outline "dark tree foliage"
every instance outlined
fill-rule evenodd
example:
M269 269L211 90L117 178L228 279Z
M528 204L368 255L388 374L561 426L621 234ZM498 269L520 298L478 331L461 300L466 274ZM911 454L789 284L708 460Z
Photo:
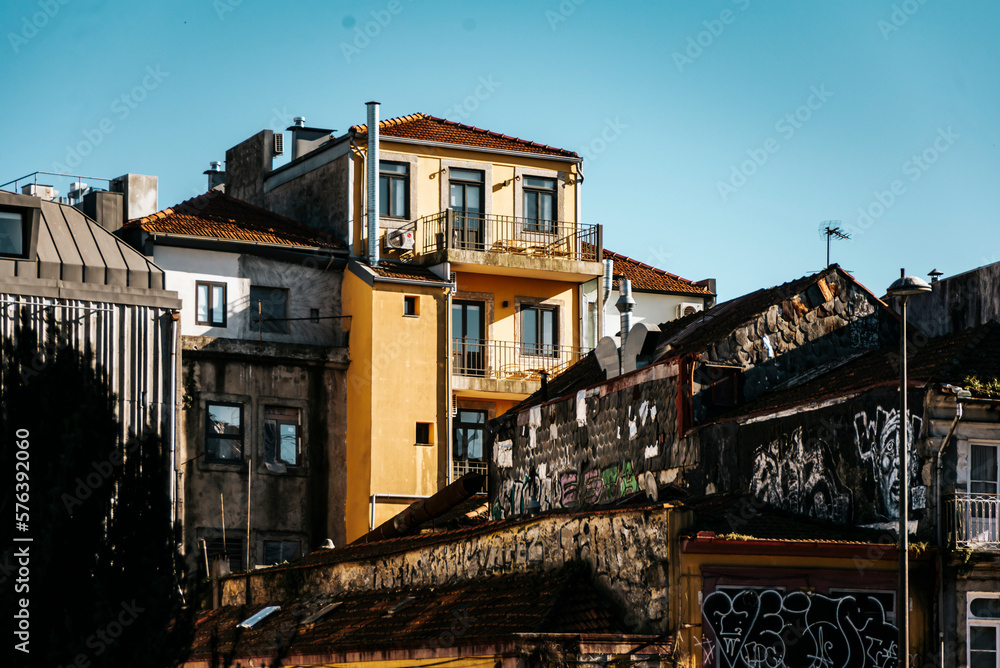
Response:
M23 312L13 340L3 340L3 364L0 373L0 430L7 471L2 516L16 536L32 538L32 543L5 541L1 573L5 610L18 610L19 599L28 598L30 617L30 654L14 651L17 666L175 666L182 648L190 646L191 620L178 588L182 565L176 532L170 524L169 472L164 450L153 428L121 440L114 410L115 400L105 379L106 370L95 367L90 351L82 353L60 342L54 321L49 323L50 340L41 342ZM15 502L26 487L15 487L14 459L22 441L27 441L29 476L28 482L30 518L27 531L20 531L14 522ZM19 582L17 551L28 546L30 575L27 582Z

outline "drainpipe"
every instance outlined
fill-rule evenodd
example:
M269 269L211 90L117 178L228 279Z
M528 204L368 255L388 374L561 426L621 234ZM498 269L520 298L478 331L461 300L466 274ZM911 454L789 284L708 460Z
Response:
M367 173L367 254L369 266L375 266L378 262L379 184L379 103L375 101L366 102L367 110L367 130L368 134Z
M452 379L453 370L452 339L453 335L452 308L453 296L457 288L457 278L450 282L446 289L445 298L446 313L445 318L446 324L445 328L446 374L446 434L446 487L453 482L453 425L454 417L452 413L452 407L455 401L453 396ZM450 263L445 263L445 273L451 279Z
M178 519L177 504L177 481L178 473L176 469L176 420L177 380L177 350L178 328L180 316L180 311L172 311L170 315L171 319L170 398L170 428L169 461L170 480L169 489L171 512L171 526L175 525Z
M963 408L961 402L956 400L956 414L947 434L943 440L941 446L935 454L936 474L935 479L936 519L936 528L938 548L937 553L938 601L938 626L940 666L944 668L945 664L944 653L945 646L944 639L945 620L944 601L943 554L942 508L941 481L943 462L943 455L952 437L963 414Z
M620 337L621 341L620 350L620 368L623 370L624 353L628 334L631 328L632 316L632 311L636 303L631 294L631 284L630 279L620 278L620 297L616 303L616 307L619 311L621 315L621 330Z

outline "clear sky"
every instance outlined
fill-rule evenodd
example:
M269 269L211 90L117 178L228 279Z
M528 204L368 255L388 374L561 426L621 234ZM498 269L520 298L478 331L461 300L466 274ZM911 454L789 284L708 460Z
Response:
M880 296L902 267L919 277L936 267L947 276L1000 260L1000 149L1000 4L995 0L879 0L828 2L741 0L626 2L575 0L480 2L397 0L268 3L258 0L183 0L167 3L72 0L4 1L3 19L0 183L40 169L111 178L129 172L159 176L161 209L204 191L209 161L224 159L226 149L264 128L283 130L300 114L313 126L343 130L364 120L364 101L379 100L383 119L419 111L579 152L584 156L583 220L605 225L605 246L693 280L716 277L721 300L790 280L825 266L824 220L838 220L853 239L833 243L832 258Z

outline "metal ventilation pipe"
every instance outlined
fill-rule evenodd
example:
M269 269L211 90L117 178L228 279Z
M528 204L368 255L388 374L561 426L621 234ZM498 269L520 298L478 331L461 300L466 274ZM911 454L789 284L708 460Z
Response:
M620 350L624 352L627 336L631 328L632 320L632 312L636 303L631 294L631 281L622 277L620 280L620 296L616 303L616 307L619 311L621 315L621 332L620 337L621 341Z
M369 265L375 266L378 261L379 189L379 103L375 101L366 102L367 110L367 120L368 146L366 163L367 193L367 251Z
M214 189L220 185L224 184L226 175L222 168L222 163L219 161L211 161L209 169L202 173L208 176L207 186L209 191Z

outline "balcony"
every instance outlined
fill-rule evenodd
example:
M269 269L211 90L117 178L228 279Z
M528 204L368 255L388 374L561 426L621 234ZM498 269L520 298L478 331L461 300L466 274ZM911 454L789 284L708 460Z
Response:
M462 459L454 459L452 462L452 479L456 480L465 474L472 473L488 475L488 465L485 461Z
M554 346L462 338L453 338L452 353L453 375L480 379L539 382L544 372L551 376L561 372L580 359L587 351L581 348L568 346Z
M601 275L602 229L600 225L541 220L488 214L472 214L450 210L417 219L414 224L417 255L434 263L447 261L464 265L481 265L489 267L490 273L518 273L519 269L539 269L564 273L566 278ZM476 271L470 267L462 267L467 271Z
M969 548L979 550L1000 550L1000 500L999 496L991 494L977 494L959 493L946 498L945 505L947 528L951 543L957 548Z

